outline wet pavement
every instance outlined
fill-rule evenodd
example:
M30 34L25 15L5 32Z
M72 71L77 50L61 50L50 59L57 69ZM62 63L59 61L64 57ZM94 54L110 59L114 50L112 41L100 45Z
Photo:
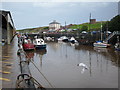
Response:
M0 42L0 61L2 61L2 46ZM0 80L0 90L2 87L2 80ZM0 63L0 70L2 70L2 63ZM1 79L2 75L0 72L0 77Z
M2 83L2 88L15 88L16 86L16 79L17 77L20 73L19 65L19 61L17 55L17 48L18 50L17 43L17 38L15 38L13 42L9 45L6 45L2 46L2 62L1 61L0 63L2 63L2 69L1 71L0 69L0 73L2 73L2 79L1 77Z
M113 48L95 48L92 46L81 45L77 46L74 45L69 43L57 42L47 42L47 48L43 50L39 50L29 51L26 52L27 56L26 58L30 58L33 62L29 62L29 65L30 71L33 77L41 84L45 87L49 88L53 87L58 88L118 88L118 61L120 61L120 56L119 52L115 52ZM2 72L0 72L6 80L3 80L3 87L14 88L15 86L15 82L17 77L20 73L19 63L19 59L16 53L17 53L18 48L17 43L17 38L15 38L13 43L11 45L3 46L3 50L2 61L4 62L0 62L3 66L2 67ZM82 67L77 65L81 63L85 64L88 68L89 69L85 69Z

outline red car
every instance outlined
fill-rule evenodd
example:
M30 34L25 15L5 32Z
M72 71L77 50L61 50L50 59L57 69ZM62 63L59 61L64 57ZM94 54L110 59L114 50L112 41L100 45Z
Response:
M24 39L23 43L22 46L23 44L23 49L26 50L34 50L35 49L34 45L30 39Z

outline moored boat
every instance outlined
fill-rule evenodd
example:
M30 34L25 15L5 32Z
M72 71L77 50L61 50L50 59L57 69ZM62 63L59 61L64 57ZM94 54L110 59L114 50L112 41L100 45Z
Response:
M45 49L46 48L46 44L42 38L36 38L33 42L35 46L36 49Z
M94 45L92 46L97 47L106 48L110 46L112 46L106 42L103 42L102 29L102 21L101 23L101 41L98 41L92 44Z
M101 47L106 48L110 46L111 45L100 41L96 41L98 42L93 43L93 46L96 47Z
M69 42L69 41L68 37L64 36L63 36L59 38L58 41Z
M77 39L76 41L74 37L71 37L69 41L72 43L77 43Z
M23 43L22 45L24 50L34 50L35 46L34 48L34 45L30 39L25 39L24 38Z

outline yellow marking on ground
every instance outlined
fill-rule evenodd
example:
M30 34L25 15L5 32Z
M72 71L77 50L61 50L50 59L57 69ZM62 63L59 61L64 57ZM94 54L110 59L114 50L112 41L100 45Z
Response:
M2 71L0 70L1 73L6 74L10 74L12 72Z
M12 64L14 63L8 62L4 62L2 63Z
M11 57L9 56L1 56L4 57Z
M9 66L4 66L1 68L12 68Z
M1 78L0 76L0 80L9 81L11 80L6 78Z
M14 63L8 62L0 61L0 62L9 64L13 64Z
M2 58L2 60L10 60L7 58Z
M10 56L1 56L4 58L10 58Z

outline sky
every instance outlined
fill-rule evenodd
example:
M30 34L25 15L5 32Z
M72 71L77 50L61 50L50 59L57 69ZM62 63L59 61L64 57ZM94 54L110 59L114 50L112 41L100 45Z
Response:
M64 2L65 1L57 2L53 1L51 2L47 1L39 2L35 1L27 2L17 2L11 1L13 2L2 2L2 10L10 11L14 22L15 27L17 30L22 29L29 28L33 28L38 27L47 26L54 20L55 20L60 23L64 26L66 21L67 26L69 24L79 24L89 22L89 17L91 12L91 17L92 19L96 19L98 21L106 21L111 19L115 16L118 15L118 2L83 2Z

